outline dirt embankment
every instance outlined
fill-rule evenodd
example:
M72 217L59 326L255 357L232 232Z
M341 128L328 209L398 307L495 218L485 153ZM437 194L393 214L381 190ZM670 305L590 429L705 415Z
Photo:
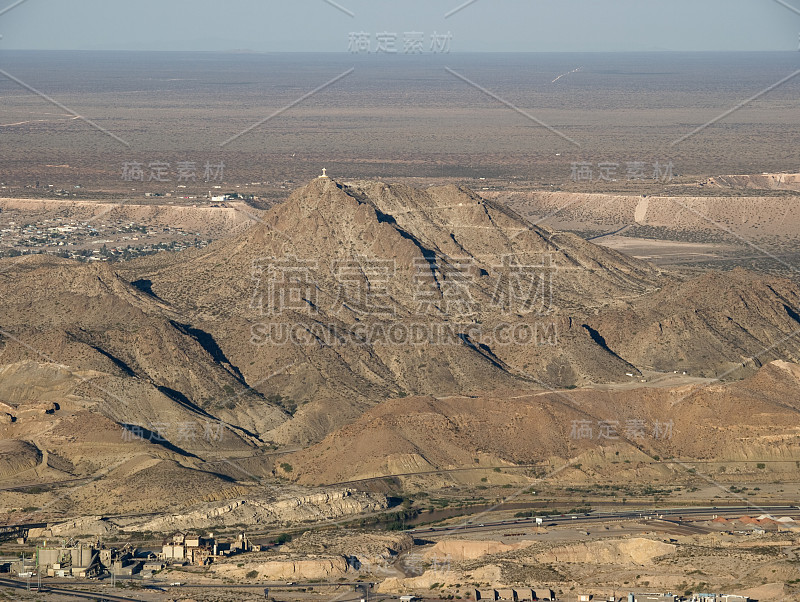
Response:
M534 544L534 541L524 541L513 544L505 544L501 542L488 540L484 541L478 540L444 540L438 542L424 553L424 557L428 559L441 558L447 558L454 561L474 560L487 555L502 553L528 547Z
M412 548L413 539L409 535L401 533L379 534L364 532L340 532L334 537L318 532L307 532L281 548L281 553L263 552L232 559L213 565L212 571L219 576L237 579L244 577L251 578L257 573L258 579L286 581L332 580L351 577L366 573L374 574L386 572L391 562L402 552Z
M800 174L780 173L765 173L754 175L725 175L708 178L701 184L705 186L727 189L784 190L800 191Z
M608 232L632 225L681 234L681 240L689 233L721 232L719 224L745 238L796 237L800 223L800 196L793 195L763 196L754 190L751 196L650 196L617 194L556 192L483 192L483 196L503 202L528 219L543 219L543 223L554 228Z
M340 556L328 557L293 559L288 558L244 563L241 567L234 564L222 564L214 566L214 572L222 577L240 580L248 575L252 576L254 571L258 574L254 579L288 581L304 581L315 580L332 581L355 572L348 563L346 558Z
M649 564L656 558L674 553L678 546L644 538L629 539L613 541L591 542L559 547L539 554L535 557L539 562L548 563L593 563L602 564L631 563L641 565Z
M277 499L256 499L252 497L235 499L222 503L204 504L190 512L179 514L166 514L144 523L139 523L127 526L128 530L142 530L162 532L208 528L209 525L230 526L243 523L250 524L282 524L325 519L333 519L380 511L387 508L387 501L384 495L358 492L346 489L311 492L301 495L285 492ZM303 491L296 487L296 491Z

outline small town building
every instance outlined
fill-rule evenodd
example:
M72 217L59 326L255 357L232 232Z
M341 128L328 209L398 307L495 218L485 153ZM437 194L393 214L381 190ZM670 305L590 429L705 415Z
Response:
M690 602L750 602L750 598L733 594L705 594L699 593L694 595L690 598Z
M163 561L159 560L149 560L144 563L142 570L143 572L152 574L153 573L164 569L166 565Z
M554 590L544 587L538 587L534 588L509 588L487 589L478 589L474 590L474 597L476 601L482 600L484 601L488 600L497 601L501 600L507 602L524 602L551 601L556 599Z

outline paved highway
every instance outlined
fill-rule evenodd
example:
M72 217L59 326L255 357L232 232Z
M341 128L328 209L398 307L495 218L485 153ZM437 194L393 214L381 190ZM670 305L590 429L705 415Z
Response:
M661 519L676 521L681 518L686 519L708 519L714 516L758 516L762 514L770 514L776 517L788 515L796 518L800 516L800 506L741 506L735 507L727 506L725 507L704 507L692 508L688 507L653 510L638 510L607 512L594 512L583 514L564 514L540 516L543 525L581 524L589 522L599 522L621 520ZM426 527L407 530L409 533L423 535L445 535L457 532L461 533L476 532L513 527L536 526L536 517L494 521L480 521L480 519L471 519L461 524L438 527Z
M344 588L354 593L354 599L365 597L363 593L355 594L358 588L368 588L373 584L369 582L332 582L328 583L312 582L282 582L229 584L181 582L181 586L173 585L176 581L145 580L132 578L146 589L141 593L147 593L147 589L154 591L163 591L183 589L225 589L230 590L241 589L262 591L266 588L278 590L316 588L334 588L334 591ZM66 596L95 600L108 600L114 602L142 602L142 600L103 592L99 593L84 591L75 588L80 586L90 585L97 586L101 581L72 580L68 583L54 582L52 578L43 580L41 592L45 593L55 593ZM0 587L8 587L14 589L23 590L27 589L27 580L21 580L0 578ZM391 599L397 596L383 595L384 598ZM32 579L31 586L36 585L36 580Z
M124 597L112 594L88 592L71 589L64 589L54 586L50 586L43 583L41 592L52 593L69 597L73 597L94 600L106 600L114 602L142 602L141 599ZM26 581L10 579L0 578L0 586L21 590L26 590L28 586L27 579ZM36 585L36 581L31 580L31 586Z

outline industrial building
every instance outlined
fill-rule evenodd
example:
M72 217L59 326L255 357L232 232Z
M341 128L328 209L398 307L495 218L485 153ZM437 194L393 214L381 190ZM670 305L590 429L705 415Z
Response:
M740 596L733 594L696 594L689 599L689 602L750 602L750 598L746 596Z
M36 548L35 564L38 570L50 576L65 577L69 576L82 578L95 577L102 573L102 568L100 561L99 550L93 545L75 541L70 539L59 546L48 546L46 540L44 546Z
M204 537L177 531L163 542L162 551L157 558L169 564L181 564L204 565L209 564L217 558L253 551L260 551L260 546L253 546L244 532L239 533L235 542L229 544L217 542L212 533Z
M107 575L118 577L130 577L141 572L144 576L151 575L172 563L203 565L211 563L214 559L240 553L261 550L260 546L253 546L243 531L233 543L218 543L211 534L205 537L182 533L176 533L165 542L157 559L154 554L140 554L128 544L121 549L103 547L99 541L89 543L68 539L51 546L45 539L43 546L37 547L33 557L9 563L7 569L20 577L29 577L34 574L52 577L92 578Z
M122 577L134 575L140 571L144 560L136 557L136 551L128 545L121 549L102 547L99 542L91 543L76 542L72 539L62 541L61 545L48 545L46 540L43 546L37 548L35 557L31 560L39 573L52 577L69 577L88 578L97 577L107 573Z
M112 574L119 577L130 577L140 572L146 559L142 558L140 559L136 558L135 552L128 543L122 550L102 548L99 552L101 565L105 568Z

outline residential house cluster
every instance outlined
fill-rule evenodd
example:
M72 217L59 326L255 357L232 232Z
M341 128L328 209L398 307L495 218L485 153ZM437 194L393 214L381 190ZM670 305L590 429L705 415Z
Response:
M554 590L544 587L514 588L487 589L475 590L473 598L477 601L482 600L518 602L533 601L551 601L556 599Z

